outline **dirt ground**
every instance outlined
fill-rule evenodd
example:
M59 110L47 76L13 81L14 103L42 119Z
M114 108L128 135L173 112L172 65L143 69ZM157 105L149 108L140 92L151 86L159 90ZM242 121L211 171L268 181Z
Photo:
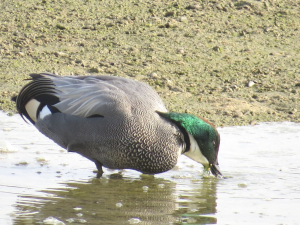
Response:
M73 75L106 74L128 77L148 83L161 95L170 111L187 112L207 118L218 126L246 125L264 121L291 121L300 122L300 13L300 1L286 0L247 0L243 1L181 0L174 1L159 0L35 0L1 0L0 29L0 109L9 112L15 112L15 106L9 99L15 95L27 81L28 74L36 72L51 72L63 75Z

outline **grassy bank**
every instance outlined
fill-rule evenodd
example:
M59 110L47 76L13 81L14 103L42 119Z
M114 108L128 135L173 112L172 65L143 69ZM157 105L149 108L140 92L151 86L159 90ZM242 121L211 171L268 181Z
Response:
M15 95L25 83L29 73L38 72L52 72L63 75L107 74L128 77L148 83L161 95L170 111L188 112L205 117L219 126L252 124L262 121L293 121L300 122L300 52L300 1L187 1L148 1L130 0L118 1L98 0L76 1L44 0L38 1L2 0L0 19L0 109L7 111L15 111L15 107L10 100L11 96Z

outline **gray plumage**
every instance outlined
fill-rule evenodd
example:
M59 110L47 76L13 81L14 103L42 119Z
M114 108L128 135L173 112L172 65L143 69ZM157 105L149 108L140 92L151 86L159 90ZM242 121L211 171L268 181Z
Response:
M101 165L113 169L132 169L147 173L158 173L172 169L175 165L179 156L185 148L184 137L176 126L171 124L159 115L156 111L165 112L167 111L160 97L146 84L120 77L104 76L59 77L49 74L32 74L33 81L22 90L18 98L20 102L27 95L37 98L45 93L56 97L60 100L53 105L59 112L47 115L41 120L37 114L37 121L33 121L38 130L64 148L71 152L76 152L98 164L98 170ZM34 87L39 95L31 95ZM21 115L23 112L19 110Z
M184 154L198 162L202 163L207 170L211 170L215 176L221 175L218 166L217 158L220 140L218 132L212 124L205 120L189 114L168 113L166 108L160 97L151 87L144 83L121 77L107 76L82 76L64 77L43 73L41 74L31 74L31 82L24 86L17 97L13 98L22 117L30 121L39 131L70 152L76 152L96 163L99 178L103 174L102 166L113 169L131 169L150 174L160 173L172 169L176 164L180 155Z

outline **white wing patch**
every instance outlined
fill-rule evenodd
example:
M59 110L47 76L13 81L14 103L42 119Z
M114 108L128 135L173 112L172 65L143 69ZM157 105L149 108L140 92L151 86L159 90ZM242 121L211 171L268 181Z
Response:
M40 102L34 99L31 99L25 106L25 108L30 118L35 122L37 121L36 115L38 107L39 107L40 103Z
M39 119L42 119L46 116L50 114L52 114L50 110L46 104L42 109L39 114Z

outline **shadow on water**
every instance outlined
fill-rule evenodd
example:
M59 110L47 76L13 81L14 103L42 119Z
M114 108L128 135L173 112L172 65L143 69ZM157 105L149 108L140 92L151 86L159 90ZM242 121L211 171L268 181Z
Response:
M77 224L83 223L94 224L169 224L213 224L217 223L217 219L213 216L216 212L216 179L203 179L193 181L188 189L183 185L165 179L147 175L142 175L139 179L135 179L117 176L113 174L108 178L92 179L87 182L69 182L65 184L67 188L62 188L42 191L50 197L21 196L15 207L17 208L16 216L14 219L14 224L39 224L45 222L46 218L52 217L62 222Z

